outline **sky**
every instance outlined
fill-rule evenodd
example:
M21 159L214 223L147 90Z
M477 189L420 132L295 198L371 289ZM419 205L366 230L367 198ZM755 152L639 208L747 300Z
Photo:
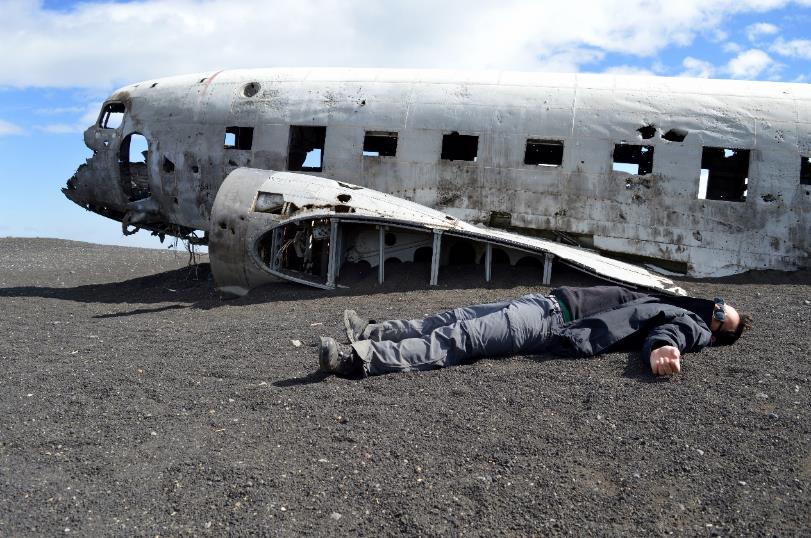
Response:
M96 120L103 99L119 86L164 76L244 67L390 67L609 73L811 83L811 0L568 0L500 1L272 0L260 2L235 2L227 0L66 1L58 0L0 0L0 236L54 237L108 244L168 248L145 231L123 237L120 224L83 210L66 199L59 189L91 152L84 146L82 132Z

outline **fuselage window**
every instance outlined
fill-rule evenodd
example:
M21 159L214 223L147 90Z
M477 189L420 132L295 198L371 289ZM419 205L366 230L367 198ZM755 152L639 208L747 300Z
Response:
M744 202L747 196L748 182L748 172L750 156L750 150L712 147L704 147L702 153L698 199L723 200L727 201Z
M120 126L123 121L125 110L125 105L122 103L108 103L103 108L99 119L98 126L105 129L114 129Z
M324 151L326 132L326 127L322 126L290 126L290 133L288 155L288 170L293 171L310 171L321 172L323 168Z
M803 156L801 159L801 164L800 183L804 185L811 185L811 157Z
M477 161L478 141L478 136L472 135L461 135L457 132L444 135L442 143L441 158L443 160Z
M396 155L398 136L397 132L366 131L363 146L363 157L392 157Z
M635 175L646 175L651 173L653 168L653 163L654 147L649 145L642 145L628 144L624 142L615 145L613 155L613 170L619 172L623 172Z
M253 127L244 127L232 126L226 128L224 142L224 149L250 150L252 148L253 134Z
M524 163L528 165L551 166L558 166L562 165L564 145L563 141L555 140L550 140L528 139L526 145Z

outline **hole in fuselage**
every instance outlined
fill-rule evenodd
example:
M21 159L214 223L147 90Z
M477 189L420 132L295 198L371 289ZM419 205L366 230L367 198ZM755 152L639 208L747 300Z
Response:
M469 241L457 241L450 247L448 261L448 265L468 265L476 263L476 253L473 244Z
M255 96L259 91L261 87L258 82L253 82L246 84L243 88L243 96L248 98Z
M148 141L138 133L132 133L124 138L119 149L119 171L121 186L130 202L147 198L151 195L147 165L148 155Z
M432 258L433 249L430 247L420 247L414 252L413 261L416 263L420 263L431 262Z

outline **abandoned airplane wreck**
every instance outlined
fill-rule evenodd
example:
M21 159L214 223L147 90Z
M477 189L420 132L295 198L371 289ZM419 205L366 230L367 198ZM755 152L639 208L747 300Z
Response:
M213 207L209 249L212 272L220 290L231 295L243 295L251 289L280 278L324 289L336 288L343 263L364 263L377 268L379 283L385 280L385 262L393 260L400 262L430 262L430 285L438 284L440 265L479 264L483 269L483 281L491 281L493 261L539 267L538 275L546 286L550 283L553 259L608 281L674 294L685 294L672 281L636 266L608 258L587 250L555 242L472 225L441 212L387 194L344 182L293 173L241 168L230 173L220 188Z
M630 257L691 276L720 276L755 269L790 270L809 267L811 216L811 86L804 84L602 75L351 69L260 69L216 72L154 80L127 86L113 93L103 105L97 122L85 132L85 143L95 152L62 189L67 197L83 207L122 222L126 234L138 228L210 243L212 255L222 254L219 275L233 272L239 264L269 256L265 269L279 272L299 270L287 263L292 249L302 253L301 235L283 227L259 239L262 255L246 244L227 246L217 218L226 178L254 177L244 169L257 169L265 179L282 174L305 194L325 178L388 194L440 212L442 219L505 228L529 242L553 238L608 254ZM331 218L342 229L330 246L361 222L350 222L341 205L329 200ZM253 185L254 207L274 204L273 192ZM300 213L252 211L242 215L248 224L266 214L297 219ZM322 223L311 226L314 241L333 228ZM420 229L440 230L447 240L453 232L422 223ZM483 228L464 224L469 240ZM252 276L233 281L233 286L250 286ZM330 284L330 263L317 262L326 269L324 285ZM555 253L547 240L541 251ZM403 227L395 240L407 240Z

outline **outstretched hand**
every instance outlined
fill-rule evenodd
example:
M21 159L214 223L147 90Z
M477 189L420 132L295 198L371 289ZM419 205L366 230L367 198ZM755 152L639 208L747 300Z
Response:
M656 375L672 375L681 372L680 361L680 353L679 349L673 346L664 346L653 350L650 356L650 363L652 371Z

